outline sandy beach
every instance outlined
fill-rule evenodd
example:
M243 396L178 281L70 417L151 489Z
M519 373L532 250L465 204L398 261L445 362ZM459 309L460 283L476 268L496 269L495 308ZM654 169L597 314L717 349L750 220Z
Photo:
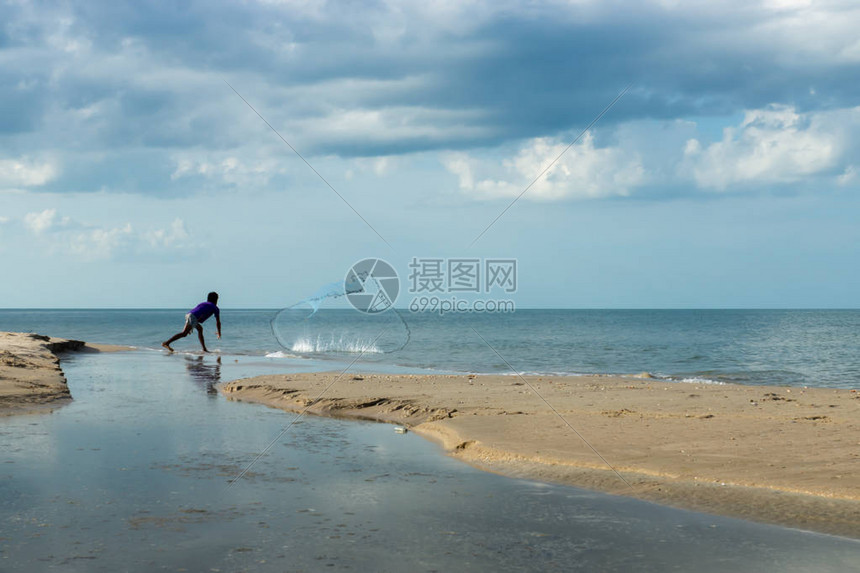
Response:
M381 421L401 425L440 443L448 454L482 469L507 475L568 484L700 511L860 538L860 392L850 390L679 383L647 378L595 376L571 377L455 376L314 373L264 376L222 384L219 390L231 400L255 402L293 412Z
M5 415L48 411L71 399L58 355L64 352L110 352L123 349L123 347L110 345L90 344L81 341L64 339L29 333L0 332L0 415Z
M481 469L506 475L567 484L684 508L860 538L860 393L856 390L676 383L645 377L524 377L493 375L473 376L310 373L264 376L221 384L218 389L230 400L254 402L285 410L325 416L382 421L403 426L440 444L449 455ZM58 356L65 352L111 352L126 348L24 333L0 333L0 415L47 412L71 399Z

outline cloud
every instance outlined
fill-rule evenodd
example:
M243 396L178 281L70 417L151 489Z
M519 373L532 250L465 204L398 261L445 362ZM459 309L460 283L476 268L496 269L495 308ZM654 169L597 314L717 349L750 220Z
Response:
M24 223L27 228L36 235L40 235L50 230L69 226L70 221L68 217L57 218L57 214L55 209L47 209L41 212L27 213L24 218Z
M376 175L381 177L388 173L396 162L396 159L389 156L384 157L380 157L375 159L373 163L373 170Z
M703 145L698 139L690 139L687 143L684 152L686 162L684 168L690 172L697 185L703 188L721 190L740 185L790 184L818 175L831 173L845 157L849 136L845 129L850 126L860 132L860 109L816 114L801 114L794 107L774 104L762 109L748 110L742 122L736 127L726 128L721 141ZM850 166L843 166L847 171L842 175L850 174Z
M24 227L34 236L46 242L47 249L53 252L63 253L84 261L101 260L139 259L156 257L160 260L171 259L179 259L199 253L201 246L193 238L182 219L176 218L168 227L137 230L130 222L117 226L100 226L81 223L66 217L58 217L56 209L47 209L40 212L27 213L23 219Z
M76 233L68 238L68 252L84 260L110 259L122 252L129 252L141 238L135 234L131 224L127 222L124 226L113 228L96 228Z
M381 178L391 174L404 164L398 156L379 156L370 158L357 158L353 159L349 162L349 166L344 173L345 178L349 180L355 176L357 171L361 173L373 173L376 177Z
M170 178L174 181L185 178L198 177L219 182L225 185L236 186L241 188L254 187L261 187L267 185L273 176L286 174L284 154L277 158L256 158L248 160L241 159L236 153L200 152L186 152L177 155L173 160L176 167Z
M184 221L177 217L172 223L169 228L163 229L157 229L145 232L140 236L148 243L151 248L158 249L183 248L187 246L191 238L189 233L185 227Z
M852 164L847 166L843 172L837 178L837 183L841 186L849 185L857 180L858 172L857 166Z
M458 177L460 189L471 196L487 199L503 197L516 197L561 154L566 152L553 166L530 187L524 198L535 200L555 200L573 198L594 198L628 195L632 189L646 183L646 173L640 157L619 147L595 147L593 136L587 132L578 143L565 151L569 144L548 138L536 138L523 145L514 157L502 160L500 169L489 162L481 162L464 153L452 154L444 160L445 167Z
M31 187L36 187L44 185L58 176L58 170L55 165L50 162L38 162L25 157L15 159L0 159L0 188Z
M590 132L562 155L558 162L523 195L524 200L553 201L582 198L601 198L633 195L653 199L715 191L740 190L747 192L766 192L785 187L821 191L854 184L857 179L857 168L853 161L860 149L860 107L803 113L792 106L772 104L759 109L746 110L738 124L723 129L720 138L714 138L712 121L635 121L597 132L600 138ZM562 138L533 138L522 143L514 154L498 148L480 153L444 153L442 161L448 172L456 175L460 190L472 198L491 199L518 196L568 146Z
M423 152L465 152L469 158L487 149L556 138L586 125L629 82L634 87L601 121L600 127L611 129L636 121L673 121L680 118L730 117L745 109L761 110L773 102L792 106L800 115L852 105L860 98L860 43L855 36L860 10L856 3L833 1L809 3L791 0L704 2L647 1L639 3L546 0L526 3L510 1L333 3L298 0L237 3L228 2L150 3L117 0L108 11L98 3L70 3L48 6L25 3L5 4L0 61L0 135L21 159L51 153L52 162L18 159L0 167L0 185L49 192L105 191L174 197L203 188L225 190L243 186L276 187L282 174L268 161L281 142L223 82L227 78L305 157L372 158ZM598 145L591 151L589 173L562 175L596 184L582 192L587 196L614 195L639 183L633 171L614 182L595 174L618 160L607 147ZM473 164L478 183L511 175L504 172L484 174ZM508 195L501 185L487 184L489 195ZM571 194L559 187L543 190L546 197ZM189 185L192 176L206 185Z

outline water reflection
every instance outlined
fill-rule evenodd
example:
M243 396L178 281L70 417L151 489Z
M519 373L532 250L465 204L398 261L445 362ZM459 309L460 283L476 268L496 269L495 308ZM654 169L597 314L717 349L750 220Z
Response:
M214 397L218 395L218 391L215 387L221 380L221 356L217 357L214 363L207 362L203 356L187 356L185 359L185 365L189 375L194 382L204 388L207 394Z

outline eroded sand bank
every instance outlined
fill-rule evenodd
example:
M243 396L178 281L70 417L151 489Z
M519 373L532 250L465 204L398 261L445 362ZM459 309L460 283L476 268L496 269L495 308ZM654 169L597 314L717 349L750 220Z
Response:
M860 395L857 391L776 387L674 383L650 379L595 376L579 377L445 376L316 373L265 376L223 384L219 388L229 399L256 402L287 410L329 416L370 419L400 424L439 442L449 454L484 470L563 483L704 511L860 538Z
M70 351L97 352L120 350L124 348L117 346L88 344L81 341L53 338L37 334L23 333L0 332L0 415L4 415L47 411L71 399L57 354Z

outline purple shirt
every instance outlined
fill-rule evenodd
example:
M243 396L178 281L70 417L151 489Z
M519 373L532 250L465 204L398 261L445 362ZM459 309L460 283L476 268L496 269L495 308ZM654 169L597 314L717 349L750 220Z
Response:
M197 318L201 324L214 314L218 319L220 316L220 312L218 307L214 304L207 301L199 304L192 310L189 312Z

